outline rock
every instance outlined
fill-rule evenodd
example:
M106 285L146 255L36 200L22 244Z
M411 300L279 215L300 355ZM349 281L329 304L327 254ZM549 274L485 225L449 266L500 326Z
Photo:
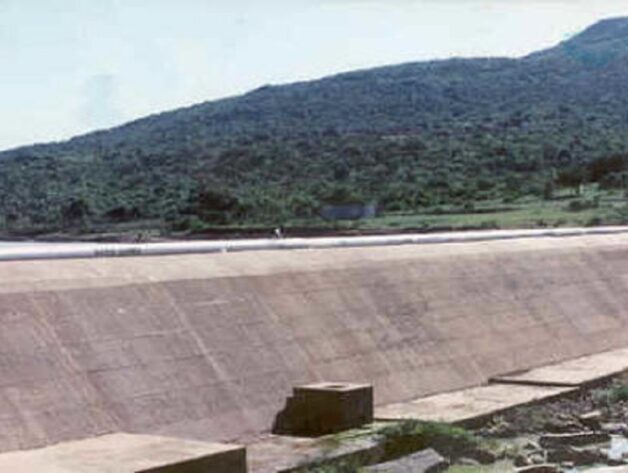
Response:
M547 456L547 462L558 463L571 462L578 466L585 465L590 465L599 462L603 462L606 458L605 454L595 447L579 447L563 446L548 451Z
M541 451L542 449L540 445L538 443L531 440L528 440L521 448L526 451Z
M466 457L471 458L483 465L486 465L494 463L498 460L498 455L494 452L481 448L477 448L470 451L465 454Z
M556 448L564 446L581 446L604 443L610 441L610 435L605 432L590 432L585 432L568 433L552 434L545 434L540 437L539 442L543 448Z
M534 463L530 461L530 460L528 456L524 454L519 454L514 457L513 462L515 467L519 467L528 466Z
M572 449L579 457L581 464L589 464L601 462L604 462L607 457L606 453L602 449L595 447L573 447Z
M459 459L456 463L460 465L467 466L480 466L480 463L476 460L469 458L464 457Z
M563 420L553 419L544 423L543 430L550 433L559 433L576 432L581 430L581 425L571 420Z
M572 469L576 466L574 462L561 462L560 466L564 469Z
M581 424L593 430L599 430L600 426L603 419L603 413L599 410L595 410L583 414L578 417L578 421L579 420Z
M433 449L426 449L405 457L389 462L362 468L363 473L406 473L410 472L415 473L439 473L445 470L449 467L449 462L447 461Z
M545 463L546 464L541 464L523 467L521 468L516 468L515 471L517 473L558 473L561 471L558 465Z
M600 428L601 430L610 434L624 435L625 437L628 432L628 426L624 423L617 423L611 422L613 423L605 423L601 424Z
M509 423L500 419L498 422L496 422L486 429L486 434L492 437L503 438L507 438L516 436L518 432L516 428Z
M567 461L574 461L574 454L571 447L567 446L563 446L551 449L547 452L547 461L551 462L560 463Z
M542 464L546 463L546 457L543 451L539 452L536 452L529 455L528 458L530 464Z

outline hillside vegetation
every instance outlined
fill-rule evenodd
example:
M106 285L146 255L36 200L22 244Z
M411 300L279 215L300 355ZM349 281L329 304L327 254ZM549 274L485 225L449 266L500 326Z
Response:
M64 231L102 231L139 223L169 232L228 225L318 224L319 209L327 203L376 202L385 215L469 213L486 206L504 210L528 201L552 202L566 193L575 195L572 211L595 209L599 202L577 195L582 188L598 190L616 212L591 217L598 222L623 221L628 153L628 19L604 20L558 46L518 59L456 59L405 64L342 74L320 80L281 86L266 86L243 95L148 117L114 129L77 137L66 142L32 146L0 153L0 231L13 234Z

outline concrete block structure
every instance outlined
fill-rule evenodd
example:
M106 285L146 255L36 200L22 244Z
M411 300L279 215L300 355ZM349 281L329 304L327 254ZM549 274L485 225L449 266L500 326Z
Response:
M371 385L365 384L337 383L322 382L294 387L292 397L288 398L285 409L278 415L273 431L277 433L308 436L316 436L335 433L359 427L373 421L373 389Z

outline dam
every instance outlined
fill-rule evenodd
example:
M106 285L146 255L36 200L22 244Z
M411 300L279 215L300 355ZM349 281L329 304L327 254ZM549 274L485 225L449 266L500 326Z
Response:
M483 385L493 377L628 346L628 229L611 229L471 234L354 240L289 241L200 244L185 251L179 246L121 245L17 245L0 251L0 452L26 450L120 432L178 438L194 441L245 441L270 430L294 385L327 381L373 384L376 407L394 404L434 394Z

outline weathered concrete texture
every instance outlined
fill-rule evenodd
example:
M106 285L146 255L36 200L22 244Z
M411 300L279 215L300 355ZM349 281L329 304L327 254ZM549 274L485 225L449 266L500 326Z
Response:
M628 345L628 235L615 235L412 246L283 251L133 258L5 262L0 267L0 451L15 450L119 431L219 440L239 438L270 429L292 386L324 380L374 384L376 405L400 402L435 393L477 385L493 376Z
M596 432L584 431L586 432L555 433L545 434L540 437L539 444L544 448L556 448L566 446L583 446L608 442L610 442L611 438L610 434L603 432Z
M372 386L367 384L333 383L323 382L294 387L292 396L287 399L286 406L277 416L273 429L273 433L290 435L317 436L340 432L360 427L373 421L373 391Z
M247 473L245 448L233 445L212 444L153 436L121 434L112 434L105 436L57 445L36 450L0 454L0 472L38 473L213 473Z
M376 410L375 417L380 420L417 419L427 421L440 421L461 424L473 424L499 412L518 406L548 400L558 396L568 395L576 392L577 388L598 383L622 372L628 370L628 349L619 349L582 357L538 368L514 375L494 377L493 384L419 398L415 400L381 406ZM596 413L589 413L593 421Z
M495 384L429 396L412 401L387 405L376 409L375 416L377 420L396 420L415 419L425 421L435 421L466 425L472 425L498 413L517 406L529 404L539 401L545 400L575 392L575 389L552 387L506 385Z

